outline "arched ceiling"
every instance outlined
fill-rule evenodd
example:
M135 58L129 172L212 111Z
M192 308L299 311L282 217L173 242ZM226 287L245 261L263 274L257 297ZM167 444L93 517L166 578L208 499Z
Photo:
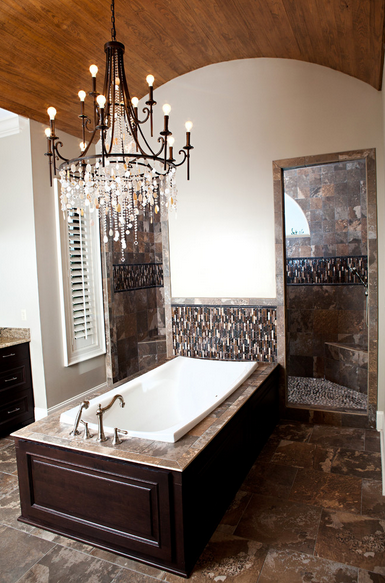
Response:
M131 94L141 97L147 92L146 75L151 72L155 77L158 86L182 74L213 63L236 59L262 57L290 58L319 64L350 75L378 89L382 87L384 12L385 0L115 0L117 39L126 45L125 68ZM0 107L42 122L47 123L46 108L53 104L58 111L57 127L78 136L79 122L79 101L76 95L79 89L91 90L91 79L87 69L93 62L99 66L98 89L101 90L104 66L104 43L111 39L110 4L109 0L0 0Z

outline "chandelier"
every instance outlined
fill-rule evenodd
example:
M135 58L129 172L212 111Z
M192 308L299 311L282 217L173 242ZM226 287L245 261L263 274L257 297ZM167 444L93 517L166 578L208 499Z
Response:
M61 209L65 217L68 211L75 211L83 216L88 207L91 213L97 209L101 223L102 238L106 244L110 238L120 242L122 262L126 245L126 237L134 232L134 244L138 245L138 216L141 212L152 220L161 208L175 209L177 201L176 168L186 163L188 180L190 176L190 151L193 147L190 142L191 122L186 122L186 144L179 152L179 160L174 159L174 138L169 128L170 104L163 105L164 126L158 137L156 147L150 145L149 135L153 139L153 108L156 104L153 95L154 76L150 75L146 78L149 88L148 98L141 113L138 109L139 99L130 97L125 74L123 57L125 46L116 40L114 0L111 1L112 41L105 43L106 66L103 90L99 95L96 89L97 65L91 65L92 91L88 94L92 101L93 117L88 117L85 112L86 91L79 91L82 140L79 153L72 159L65 158L59 151L63 144L55 133L56 108L48 107L50 127L46 129L47 145L51 186L53 176L59 174L61 186Z

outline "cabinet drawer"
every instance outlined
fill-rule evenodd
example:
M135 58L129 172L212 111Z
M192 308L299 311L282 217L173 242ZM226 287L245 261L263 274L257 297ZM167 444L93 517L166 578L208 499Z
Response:
M0 432L9 425L13 426L30 418L33 418L33 400L31 391L27 390L20 393L11 401L6 404L0 404Z
M28 384L29 378L29 365L28 361L21 366L14 368L10 369L4 372L0 372L0 387L1 401L3 401L2 391L13 387L26 388L30 385Z
M29 360L29 343L25 343L5 348L0 349L0 371L4 371L13 368L17 367L22 361Z

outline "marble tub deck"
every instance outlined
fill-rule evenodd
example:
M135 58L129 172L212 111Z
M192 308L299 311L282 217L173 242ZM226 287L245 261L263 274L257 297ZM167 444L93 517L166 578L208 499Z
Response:
M385 583L385 498L381 496L381 478L379 444L379 434L371 430L313 425L281 421L263 449L203 553L191 576L193 582L286 583ZM11 438L0 439L0 582L5 583L133 583L155 583L160 580L170 583L181 583L184 579L146 565L16 521L20 513L14 444Z
M123 441L119 446L112 447L111 436L107 434L108 440L103 443L96 442L95 437L84 441L83 433L79 436L69 436L72 427L66 424L60 423L60 415L62 411L68 409L68 405L47 417L17 431L12 435L18 438L23 438L41 443L95 454L121 460L179 471L183 471L191 462L205 447L229 420L243 405L278 365L272 364L258 363L258 368L248 377L244 383L210 414L184 436L175 443L168 443L136 438L126 438L122 435ZM102 391L88 396L89 400L107 391Z

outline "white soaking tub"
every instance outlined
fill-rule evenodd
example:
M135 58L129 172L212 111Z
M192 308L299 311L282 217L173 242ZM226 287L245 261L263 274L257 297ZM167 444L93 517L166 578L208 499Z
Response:
M103 416L104 432L111 435L115 427L128 431L128 436L158 441L175 442L230 396L258 366L258 362L230 361L217 361L184 357L180 356L90 401L89 408L82 413L82 419L89 423L90 428L97 430L96 411L100 403L103 408L110 402L114 395L121 394L126 402L123 409L117 401ZM73 425L78 410L78 406L62 414L60 418L61 422Z

